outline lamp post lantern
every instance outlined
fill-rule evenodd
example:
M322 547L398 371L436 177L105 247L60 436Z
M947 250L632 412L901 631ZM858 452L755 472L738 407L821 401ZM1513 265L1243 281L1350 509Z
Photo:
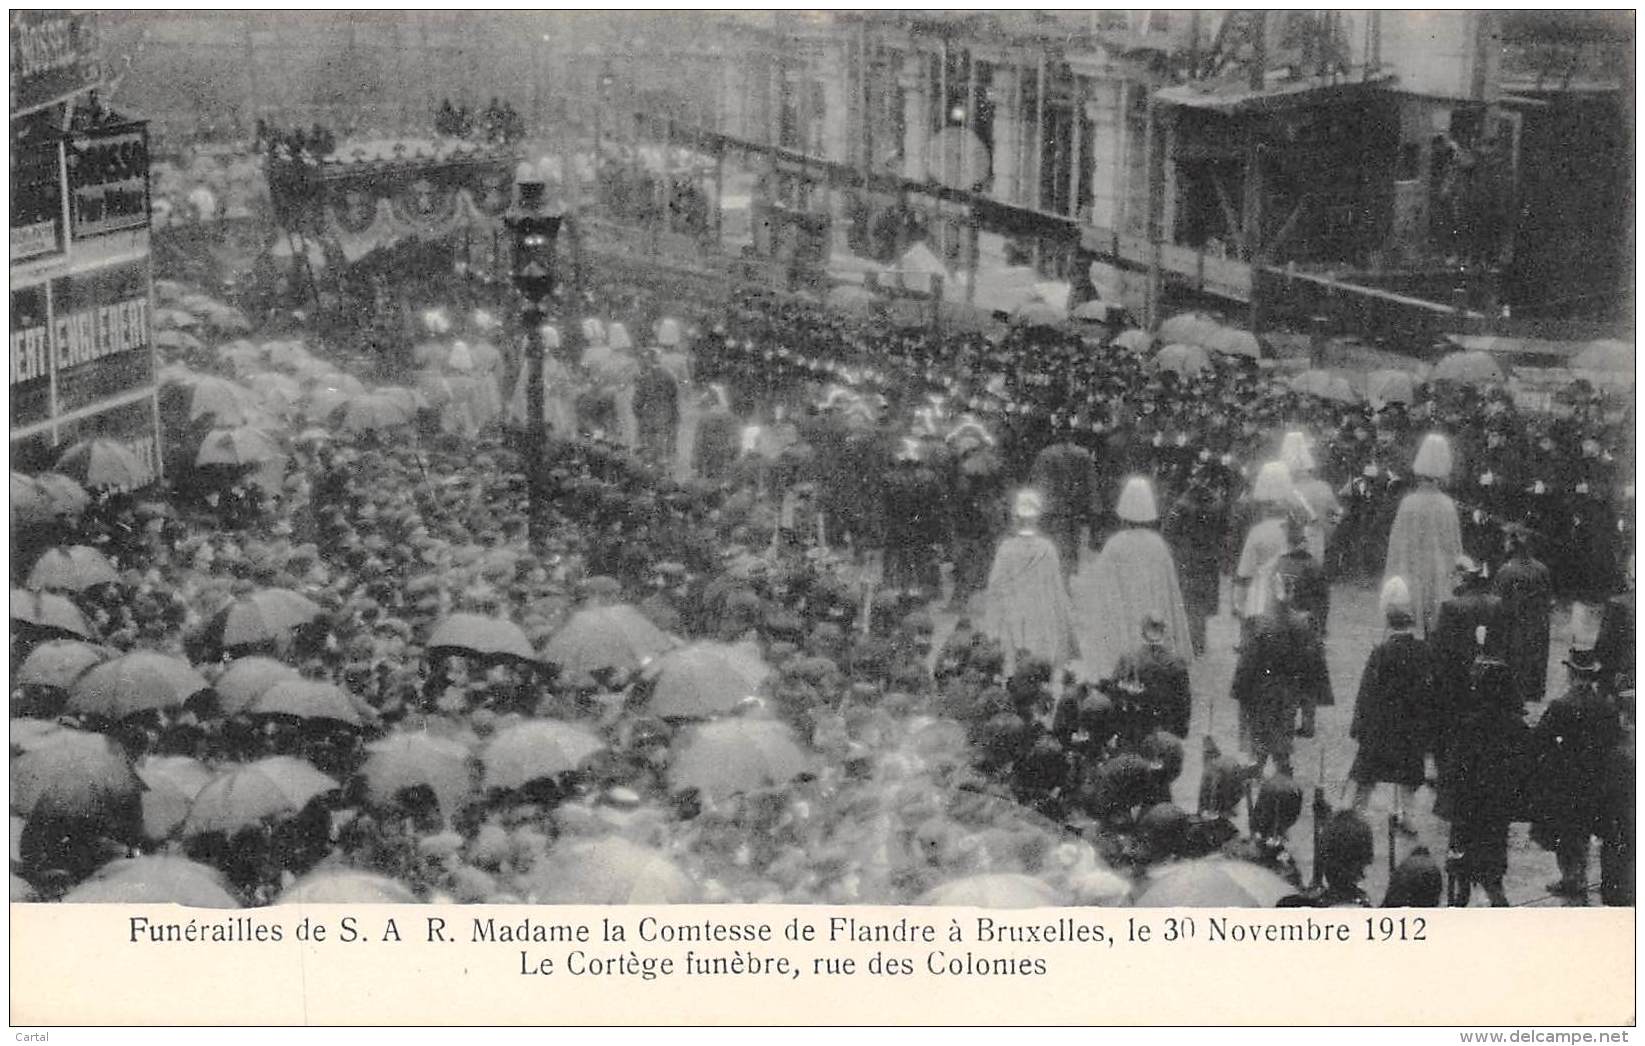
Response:
M529 495L529 535L533 550L542 551L546 495L543 469L546 444L544 342L542 329L547 317L547 303L556 288L555 245L565 215L549 202L545 175L530 163L522 163L516 171L514 201L503 219L512 239L511 279L522 300L522 319L527 340L526 365L527 394L526 465Z

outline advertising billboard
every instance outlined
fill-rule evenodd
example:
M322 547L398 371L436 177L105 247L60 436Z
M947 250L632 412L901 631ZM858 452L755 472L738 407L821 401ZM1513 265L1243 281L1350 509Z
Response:
M14 117L38 110L97 85L101 77L98 23L96 11L44 10L14 10L10 10L10 115Z
M10 424L15 429L46 421L51 415L51 370L50 321L46 286L15 288L10 292L10 343L9 376Z
M10 258L12 262L25 261L61 252L64 248L63 215L62 148L59 142L49 144L19 145L13 149L11 161L11 190L9 228Z
M102 400L155 383L147 259L65 276L51 281L51 356L55 372L57 412L64 415Z
M149 160L146 128L140 124L128 125L72 135L65 146L70 209L71 235L77 241L125 229L145 227L149 224Z

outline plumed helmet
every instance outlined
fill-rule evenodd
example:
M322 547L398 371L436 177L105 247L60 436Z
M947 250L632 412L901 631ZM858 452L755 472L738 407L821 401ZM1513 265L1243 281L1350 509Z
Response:
M667 348L678 347L682 340L682 333L678 321L671 318L665 318L657 325L656 338L658 345Z
M1420 476L1441 480L1448 479L1452 470L1453 462L1451 447L1446 437L1438 433L1430 433L1424 437L1413 463L1413 471Z
M1408 624L1412 621L1413 607L1412 597L1407 582L1401 577L1396 575L1387 578L1382 588L1379 603L1386 620L1391 624L1395 624L1397 619L1403 619L1403 624Z
M1150 523L1158 520L1157 508L1151 486L1146 478L1139 476L1134 476L1127 479L1115 512L1121 520L1131 523Z
M1252 490L1252 498L1257 501L1278 504L1286 503L1292 498L1294 490L1290 469L1281 461L1270 461L1261 467Z
M1289 431L1284 437L1279 458L1293 474L1312 470L1315 466L1306 435L1300 431Z
M582 321L582 331L585 341L591 344L606 344L606 327L598 318L587 318Z
M608 332L608 343L610 348L616 351L624 351L633 349L633 344L624 324L620 323L611 323Z

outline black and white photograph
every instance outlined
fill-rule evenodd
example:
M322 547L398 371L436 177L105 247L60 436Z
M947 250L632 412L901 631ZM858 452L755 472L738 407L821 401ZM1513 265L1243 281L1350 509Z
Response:
M1635 19L1633 10L886 10L16 10L10 11L10 875L12 903L95 902L227 910L327 904L952 906L987 909L1631 907L1635 904Z

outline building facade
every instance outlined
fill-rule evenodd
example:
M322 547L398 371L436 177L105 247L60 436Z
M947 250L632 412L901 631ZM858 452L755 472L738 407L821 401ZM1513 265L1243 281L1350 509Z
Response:
M1531 276L1535 257L1578 254L1599 235L1608 246L1600 296L1620 294L1630 239L1580 221L1558 183L1610 214L1632 180L1617 151L1626 139L1631 23L1558 13L1528 17L1491 11L1303 11L1188 11L905 13L768 16L729 35L713 127L741 141L781 148L873 178L899 177L917 200L926 186L948 199L1002 205L1037 236L953 228L977 217L950 206L950 219L919 223L915 231L958 271L1025 263L1141 312L1157 312L1167 296L1256 311L1267 298L1289 322L1338 301L1356 302L1356 319L1463 324L1556 305ZM1576 144L1561 164L1554 142Z

